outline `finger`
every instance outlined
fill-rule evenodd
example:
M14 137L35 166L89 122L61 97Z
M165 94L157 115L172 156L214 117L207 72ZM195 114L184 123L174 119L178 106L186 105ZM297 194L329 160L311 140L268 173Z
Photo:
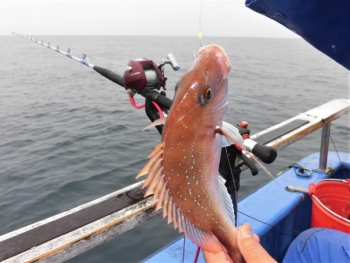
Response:
M226 263L232 263L232 262L225 252L221 251L217 253L212 253L205 250L202 250L204 258L206 262L207 263L215 263L219 262Z
M251 228L250 228L249 224L243 224L238 230L237 238L238 242L238 247L244 258L247 263L258 262L260 263L263 262L269 263L276 262L256 240L251 232Z

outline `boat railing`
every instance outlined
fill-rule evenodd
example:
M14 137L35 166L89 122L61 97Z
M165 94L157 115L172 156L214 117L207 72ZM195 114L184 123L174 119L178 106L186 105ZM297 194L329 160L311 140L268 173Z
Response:
M155 205L151 197L143 198L145 190L141 188L143 182L138 182L130 186L77 207L70 210L6 234L0 237L0 261L7 262L48 262L57 261L62 262L78 255L136 226L157 215L160 211L155 211ZM319 169L327 170L327 157L331 122L350 110L350 99L336 99L308 111L251 136L256 141L264 141L266 145L273 147L279 150L299 140L318 129L322 128L322 134L320 152Z

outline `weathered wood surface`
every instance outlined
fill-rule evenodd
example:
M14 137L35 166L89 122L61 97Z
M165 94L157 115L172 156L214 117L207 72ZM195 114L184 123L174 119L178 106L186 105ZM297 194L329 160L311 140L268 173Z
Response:
M0 237L0 261L14 256L34 247L54 239L58 237L71 232L83 226L91 223L108 216L118 211L120 219L124 210L125 214L125 219L129 219L126 208L130 209L131 207L140 212L145 211L150 208L149 204L144 202L140 203L143 199L145 190L141 189L142 181L120 190L82 205L68 211L38 222L4 235Z
M152 202L152 196L121 210L103 218L95 221L82 227L47 242L6 260L3 262L62 262L78 255L132 228L153 217L157 214L154 204Z

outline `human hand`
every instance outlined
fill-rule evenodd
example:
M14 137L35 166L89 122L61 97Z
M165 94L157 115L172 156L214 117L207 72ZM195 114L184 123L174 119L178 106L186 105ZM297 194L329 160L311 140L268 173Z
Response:
M247 223L244 224L238 228L237 239L239 251L240 251L246 263L251 263L255 262L260 263L264 262L265 263L277 263L260 244L260 238L256 235L251 233L251 226Z
M243 257L243 261L247 263L255 263L253 262L262 263L260 262L269 263L276 263L276 262L259 243L261 241L257 235L251 233L251 228L249 224L245 223L237 228L237 242L239 250ZM226 263L232 262L225 252L221 252L214 254L203 250L203 254L205 259L207 263L215 263L219 262Z

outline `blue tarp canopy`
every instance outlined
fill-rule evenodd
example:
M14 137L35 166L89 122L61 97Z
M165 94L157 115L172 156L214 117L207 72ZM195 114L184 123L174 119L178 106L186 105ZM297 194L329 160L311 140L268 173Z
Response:
M246 6L255 11L276 21L299 35L316 48L349 70L350 70L350 0L246 0Z

